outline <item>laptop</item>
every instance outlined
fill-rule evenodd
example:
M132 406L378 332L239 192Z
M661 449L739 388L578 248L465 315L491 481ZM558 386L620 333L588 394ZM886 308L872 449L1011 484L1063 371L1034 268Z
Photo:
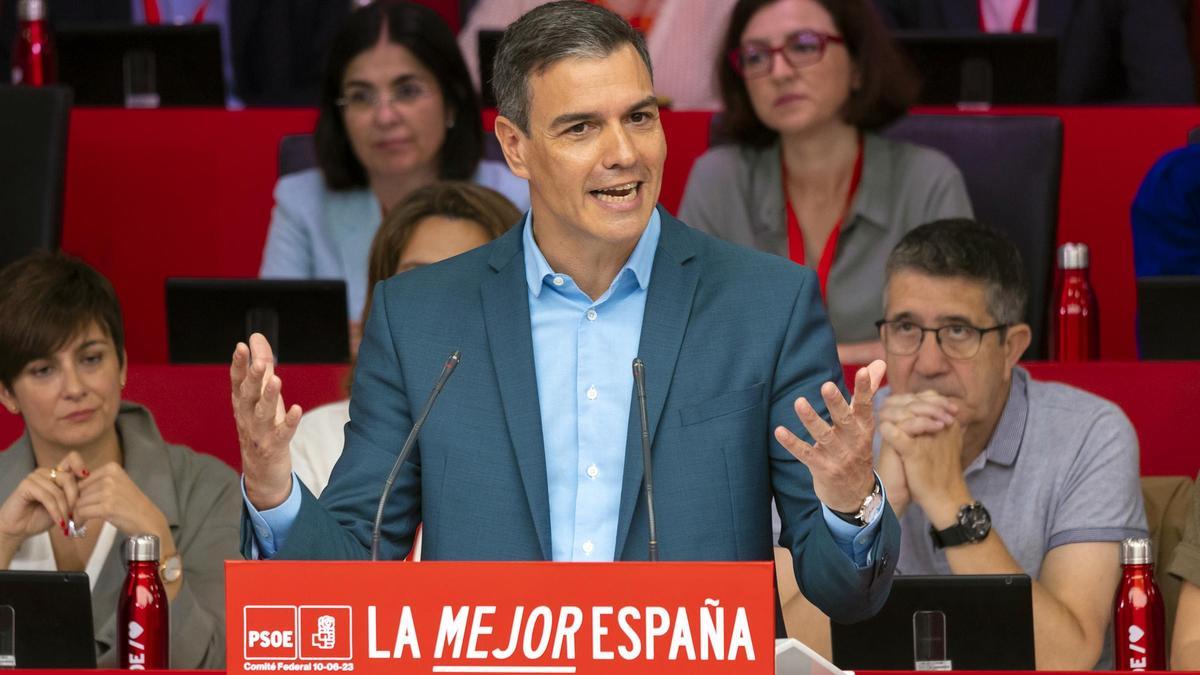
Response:
M254 332L263 333L271 343L277 361L281 363L346 363L349 356L349 343L346 286L343 280L307 280L196 278L168 278L166 284L169 362L186 364L228 363L235 345Z
M832 661L842 670L915 670L918 655L928 669L979 670L1033 670L1035 666L1031 579L1025 575L959 575L955 576L895 576L888 601L876 616L863 622L848 625L831 622Z
M501 40L504 34L503 30L483 29L478 31L477 40L480 78L481 82L481 102L484 108L494 108L498 105L492 84L492 79L494 71L494 61Z
M90 589L86 572L71 572L0 571L0 666L9 655L15 655L15 661L5 667L32 668L94 669L96 665L95 643Z
M1141 358L1148 360L1171 360L1200 359L1200 340L1196 337L1200 329L1200 276L1163 276L1138 278L1137 283L1138 304L1137 335Z
M126 71L132 61L153 63L153 89L157 94L157 106L225 106L225 94L219 26L213 24L194 25L117 25L61 28L54 33L58 51L58 75L61 82L73 88L75 105L126 106Z
M926 105L957 105L965 107L985 107L991 105L1049 105L1058 102L1058 42L1056 37L1036 34L1003 34L924 32L897 31L893 35L922 78L922 85L919 103Z

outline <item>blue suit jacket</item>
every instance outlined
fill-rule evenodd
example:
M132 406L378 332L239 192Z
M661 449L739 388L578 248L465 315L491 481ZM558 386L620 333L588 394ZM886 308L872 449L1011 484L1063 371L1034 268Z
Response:
M781 542L792 551L798 582L808 598L837 621L854 621L875 613L887 596L899 546L899 523L886 508L868 568L860 569L838 548L824 521L808 470L773 439L772 428L782 423L804 434L791 406L798 395L820 403L819 387L827 380L841 382L841 370L813 272L785 259L731 245L689 228L663 211L661 233L648 292L638 355L645 361L660 557L665 560L772 560L771 495L775 496L783 523ZM418 445L399 477L385 512L381 558L400 558L408 552L417 523L424 522L423 560L551 560L550 511L520 226L490 244L450 260L392 278L378 286L359 355L344 451L319 502L304 488L300 512L276 558L362 559L368 556L372 521L387 472L449 353L459 348L463 359L420 434ZM630 415L616 548L621 560L646 560L648 553L639 416ZM243 542L248 551L251 527L244 523Z

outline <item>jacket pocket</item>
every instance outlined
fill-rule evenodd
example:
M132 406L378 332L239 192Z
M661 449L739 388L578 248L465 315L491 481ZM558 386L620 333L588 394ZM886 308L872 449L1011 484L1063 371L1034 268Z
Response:
M689 426L727 415L743 411L757 406L762 403L762 394L764 385L760 382L747 388L725 393L702 403L679 409L680 422L682 426Z

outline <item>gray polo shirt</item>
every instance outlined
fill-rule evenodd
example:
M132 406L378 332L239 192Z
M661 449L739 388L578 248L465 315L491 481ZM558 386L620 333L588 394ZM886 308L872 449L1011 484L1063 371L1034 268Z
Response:
M1148 537L1140 483L1137 435L1124 413L1114 403L1064 384L1034 381L1023 368L1014 368L1008 401L989 444L964 472L971 494L988 509L997 532L1014 558L1031 577L1037 580L1045 554L1054 547L1079 542L1117 542L1127 537ZM931 525L919 506L911 504L901 520L902 543L897 573L951 575L944 552L935 550L928 532ZM1099 667L1112 662L1108 636ZM886 387L876 399L881 402L891 390Z

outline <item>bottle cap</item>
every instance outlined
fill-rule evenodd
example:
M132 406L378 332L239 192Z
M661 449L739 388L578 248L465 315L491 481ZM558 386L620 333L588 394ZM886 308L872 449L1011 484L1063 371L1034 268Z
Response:
M124 552L126 562L144 562L148 561L159 562L160 546L159 538L155 535L144 534L130 537L125 541Z
M18 20L23 21L37 21L46 19L46 4L45 0L21 0L17 7Z
M1149 538L1127 538L1122 543L1122 564L1127 565L1134 565L1149 564L1154 562L1151 541Z
M1077 243L1065 243L1058 247L1057 252L1057 261L1060 269L1074 270L1075 269L1087 269L1089 266L1089 250L1087 244Z

